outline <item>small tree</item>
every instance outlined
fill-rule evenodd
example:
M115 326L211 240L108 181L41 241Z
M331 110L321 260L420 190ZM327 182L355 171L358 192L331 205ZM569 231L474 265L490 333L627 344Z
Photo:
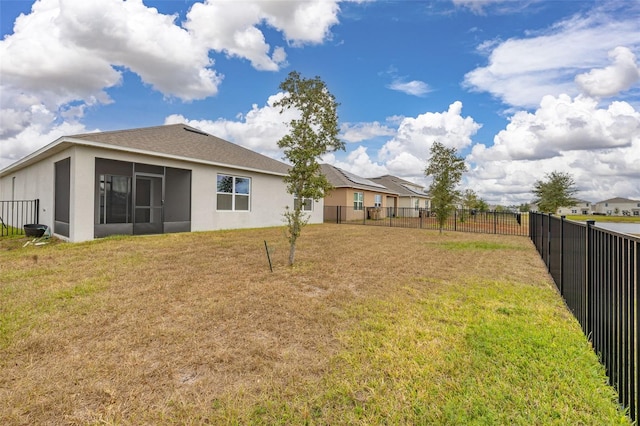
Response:
M487 202L482 199L480 199L477 204L477 207L474 207L479 211L487 211L489 208L489 206Z
M539 180L535 182L534 187L532 191L535 196L534 203L538 205L538 209L542 212L551 213L556 213L559 207L568 207L576 204L577 200L573 196L577 191L573 177L567 173L558 172L554 171L546 175L546 180Z
M455 148L447 148L436 140L430 150L431 155L428 166L425 170L425 176L432 176L432 182L429 188L429 192L431 197L432 209L436 214L439 226L440 234L442 232L445 222L455 208L455 203L460 197L460 192L456 188L466 170L463 158L457 156Z
M476 192L474 190L470 189L466 189L461 195L461 199L462 207L465 209L473 209L478 200L478 196Z
M462 193L461 200L463 209L466 209L476 211L483 211L488 209L488 205L485 201L481 199L475 191L471 189L467 189Z
M519 207L519 212L525 213L530 211L531 208L529 204L527 203L521 203Z
M302 78L298 72L292 71L279 87L287 94L273 105L280 108L280 113L292 108L300 112L299 118L293 119L287 124L291 131L278 141L278 146L284 149L285 156L291 163L288 175L284 178L288 192L296 198L292 209L287 208L284 215L287 226L287 236L290 244L289 265L294 265L296 242L301 233L301 229L308 221L308 217L303 210L306 200L312 199L316 201L323 197L332 187L321 172L319 158L327 152L345 149L344 143L337 137L339 131L338 127L337 106L339 105L322 80L318 77L311 79Z
M462 199L461 197L463 208L478 210L480 211L489 209L487 203L481 198L478 195L474 190L470 189L466 189L462 194Z

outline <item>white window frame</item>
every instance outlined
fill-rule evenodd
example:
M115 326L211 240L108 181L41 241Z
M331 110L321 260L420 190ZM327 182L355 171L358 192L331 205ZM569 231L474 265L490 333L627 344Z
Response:
M311 198L303 198L303 206L301 210L304 211L313 211L314 200ZM296 195L294 195L294 208L296 207L298 202L299 202L299 197Z
M251 212L251 201L252 181L250 177L233 175L224 173L217 173L216 178L216 211L225 212ZM225 177L232 178L232 192L220 191L218 190L219 181L220 177ZM220 195L231 195L231 209L221 209L218 200ZM248 192L247 194L235 192L238 179L246 179L248 182ZM236 209L236 203L237 197L247 197L247 209Z
M382 195L380 194L375 194L374 197L374 207L382 207Z
M353 202L354 204L354 210L358 211L363 210L364 210L364 193L362 192L354 192Z

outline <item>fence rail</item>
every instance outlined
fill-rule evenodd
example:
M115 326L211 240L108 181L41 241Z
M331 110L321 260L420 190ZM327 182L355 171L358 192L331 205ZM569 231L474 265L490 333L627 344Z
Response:
M11 235L24 234L23 226L26 224L37 224L39 221L39 199L34 200L26 200L0 201L0 236L7 236Z
M637 421L639 408L638 391L638 351L640 320L638 309L640 274L640 238L594 227L594 220L583 223L568 221L563 217L534 213L529 214L530 237L548 269L559 291L581 326L583 331L590 339L595 350L606 369L610 384L617 389L620 404L627 408L631 421Z
M364 207L357 209L352 206L324 206L324 221L342 224L359 224L364 225L427 229L438 230L439 226L437 218L434 212L424 209L387 207ZM453 231L529 236L528 214L505 212L465 210L457 210L448 217L442 230Z

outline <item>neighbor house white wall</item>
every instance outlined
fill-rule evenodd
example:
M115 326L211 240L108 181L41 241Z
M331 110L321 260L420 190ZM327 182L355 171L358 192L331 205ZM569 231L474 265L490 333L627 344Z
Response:
M606 200L601 202L596 203L594 206L594 210L598 213L609 215L623 215L623 211L629 212L633 216L638 216L640 211L640 201L634 200L629 200L623 201L610 201Z

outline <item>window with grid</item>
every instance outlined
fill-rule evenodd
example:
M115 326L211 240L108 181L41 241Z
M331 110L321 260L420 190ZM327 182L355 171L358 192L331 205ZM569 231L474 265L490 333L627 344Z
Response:
M230 211L248 211L250 204L250 189L251 179L246 177L241 177L221 174L217 174L217 210Z
M302 201L303 202L301 210L306 211L313 211L313 199L311 198L303 198ZM294 196L294 208L297 208L300 202L300 199L296 196Z
M354 210L363 210L363 192L355 192L354 195Z

